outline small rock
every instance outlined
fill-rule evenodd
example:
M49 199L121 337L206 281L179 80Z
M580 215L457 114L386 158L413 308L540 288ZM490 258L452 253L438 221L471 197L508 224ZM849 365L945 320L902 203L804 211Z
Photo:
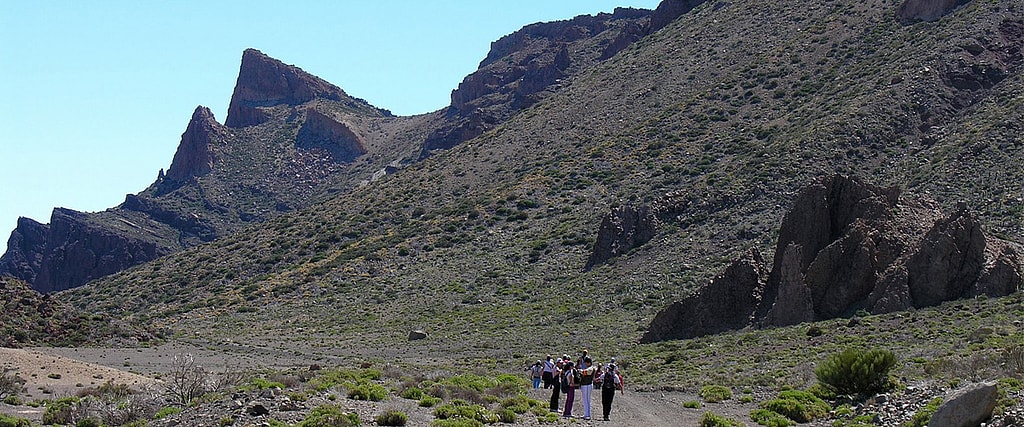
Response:
M266 415L270 413L269 409L265 406L258 403L254 403L248 408L246 412L251 416L261 416Z
M428 337L428 335L425 331L419 330L412 330L414 331L410 331L408 338L409 341L420 340L424 339Z

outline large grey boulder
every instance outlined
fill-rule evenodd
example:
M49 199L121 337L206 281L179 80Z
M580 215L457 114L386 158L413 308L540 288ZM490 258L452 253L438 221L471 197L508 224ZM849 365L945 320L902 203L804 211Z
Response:
M932 416L927 427L977 427L982 422L990 418L996 405L997 395L996 382L987 382L968 385L950 394Z

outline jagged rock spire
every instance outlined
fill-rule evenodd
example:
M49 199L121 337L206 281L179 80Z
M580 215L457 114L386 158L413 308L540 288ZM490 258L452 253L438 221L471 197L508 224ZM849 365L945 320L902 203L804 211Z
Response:
M211 147L212 141L223 132L223 126L218 123L210 109L204 106L198 106L194 112L173 158L172 164L163 178L176 182L185 182L193 177L205 175L211 171L214 163L214 157Z
M258 50L250 48L245 50L243 54L239 73L229 107L225 125L229 127L243 127L261 124L271 118L266 108L281 105L298 105L316 99L323 99L347 102L358 108L366 108L375 112L379 111L362 100L349 97L342 89L301 69L270 57Z

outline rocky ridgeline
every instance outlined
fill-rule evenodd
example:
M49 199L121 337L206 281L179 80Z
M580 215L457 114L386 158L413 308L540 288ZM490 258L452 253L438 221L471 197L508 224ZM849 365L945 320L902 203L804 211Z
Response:
M875 314L936 305L941 302L981 295L1004 296L1020 289L1023 281L1021 250L1015 244L985 235L977 218L962 205L946 216L930 201L904 199L897 190L875 187L852 178L834 176L805 188L782 221L774 259L770 268L758 251L752 249L691 296L670 305L657 315L640 341L647 342L697 337L752 326L782 326L853 315L862 310ZM656 223L657 215L638 216L616 215L634 226L619 229L642 230ZM599 235L599 246L616 239ZM632 232L642 238L650 233Z
M243 51L239 73L224 124L218 123L208 108L200 106L195 110L167 172L161 171L156 182L144 192L126 196L125 204L101 213L91 214L56 208L48 226L23 217L9 239L7 252L0 258L0 274L23 279L41 292L65 290L187 247L222 237L241 225L267 216L252 214L253 201L211 200L209 193L237 192L239 186L228 183L210 183L213 175L239 138L254 138L266 145L288 131L296 149L286 167L345 173L346 168L322 167L322 159L344 164L375 155L367 140L365 120L405 120L348 94L338 86L270 57L254 48ZM495 42L479 70L466 78L452 94L452 102L423 133L428 138L411 142L422 159L432 150L445 149L472 138L510 118L515 113L559 89L562 81L589 65L607 59L645 35L656 30L703 2L666 0L656 11L629 9L549 23L534 24ZM268 182L265 188L251 189L258 205L298 208L313 197L288 198L289 191L275 191L276 181L301 175L245 161L253 170L241 172L247 181ZM336 181L329 175L301 183L306 191L317 191L318 186ZM378 141L379 147L409 142ZM219 191L210 191L209 185L228 187ZM385 170L393 159L387 159L378 169ZM300 124L296 132L289 130L294 122Z
M427 157L432 150L449 148L480 135L558 90L564 82L582 69L610 58L636 41L658 30L705 1L664 0L655 11L629 8L616 8L613 13L601 13L593 16L581 15L570 20L531 24L492 43L489 53L475 72L466 77L452 93L450 106L444 110L448 122L428 136L423 146L422 157Z

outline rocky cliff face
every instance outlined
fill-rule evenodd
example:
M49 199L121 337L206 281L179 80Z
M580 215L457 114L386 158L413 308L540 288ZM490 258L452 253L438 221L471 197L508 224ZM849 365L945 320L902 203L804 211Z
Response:
M332 157L338 161L349 162L362 155L368 153L362 138L353 127L313 108L306 110L306 119L299 131L296 138L296 147L308 149L323 149L330 153Z
M212 170L215 158L211 145L222 136L225 131L222 126L215 119L208 107L198 106L194 112L186 130L182 135L178 148L174 156L170 167L163 178L178 183L184 183L194 177L205 175Z
M24 218L12 236L8 251L1 260L6 274L32 283L33 288L41 292L59 291L83 284L90 280L119 271L136 264L154 259L170 252L142 236L134 236L94 224L89 215L68 209L58 208L53 211L49 225L44 226Z
M550 95L581 69L610 58L634 42L660 28L704 1L666 1L655 11L617 7L613 13L578 16L570 20L533 24L492 43L490 51L476 72L466 77L452 93L452 104L446 111L448 123L430 135L423 147L423 158L432 150L446 149L479 135L510 118L514 113L530 106ZM652 19L656 19L657 25L652 27Z
M317 99L324 99L343 102L352 109L367 114L389 116L390 113L372 106L363 100L350 97L340 88L306 72L299 68L274 59L255 49L248 49L244 51L239 73L229 107L225 125L229 127L243 127L257 125L265 122L273 116L274 106L295 106Z
M958 6L968 3L971 0L905 0L898 9L898 14L901 20L906 23L911 23L921 21L934 21L949 13Z
M804 189L781 224L774 260L769 274L741 274L736 271L760 271L759 256L750 256L733 264L727 271L692 296L669 307L657 315L641 341L646 342L694 337L749 326L780 326L852 315L859 310L881 313L935 305L947 301L979 295L1002 296L1017 291L1024 283L1024 276L1019 248L1010 243L985 235L978 220L962 205L949 215L943 215L930 201L902 199L897 190L878 188L847 177L835 176ZM734 309L706 312L705 306L717 304L722 297L750 291L751 295L737 301Z

